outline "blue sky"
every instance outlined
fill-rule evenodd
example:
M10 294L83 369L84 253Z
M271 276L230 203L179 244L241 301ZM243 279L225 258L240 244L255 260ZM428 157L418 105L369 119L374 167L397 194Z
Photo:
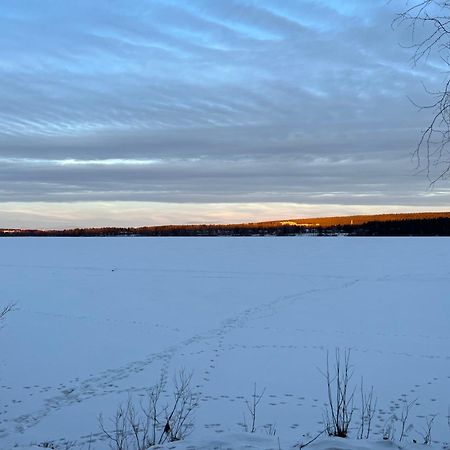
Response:
M418 173L410 157L428 117L426 111L419 113L407 98L426 102L422 84L438 87L445 75L431 58L415 68L411 66L411 50L399 45L409 43L408 29L392 30L391 23L404 1L368 0L283 0L189 0L142 1L93 0L3 0L0 9L0 227L59 227L91 225L135 225L171 223L246 221L308 216L392 211L447 210L450 198L449 186L444 181L430 190L425 175Z

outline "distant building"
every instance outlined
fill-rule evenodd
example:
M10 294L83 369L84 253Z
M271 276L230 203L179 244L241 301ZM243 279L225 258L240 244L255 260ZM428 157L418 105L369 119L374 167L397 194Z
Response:
M281 225L285 225L303 227L317 227L321 225L318 223L314 224L310 223L299 223L292 221L284 221L279 223L281 223Z

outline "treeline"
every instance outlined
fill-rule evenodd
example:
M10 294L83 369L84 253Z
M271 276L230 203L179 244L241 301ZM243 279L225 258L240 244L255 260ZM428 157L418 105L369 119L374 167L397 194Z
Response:
M350 224L327 226L301 226L290 223L274 222L221 225L175 225L133 228L134 227L122 228L114 227L92 228L82 228L63 230L22 230L0 229L0 236L42 236L65 237L97 237L120 236L146 236L150 237L177 236L281 236L307 235L330 236L337 235L360 236L450 236L450 218L446 217L409 219L382 221L375 220L361 224Z
M302 225L310 224L316 226L325 227L329 227L349 225L362 225L371 222L389 222L405 220L420 220L427 219L450 218L450 212L421 212L417 213L393 213L385 214L363 215L338 216L330 217L322 217L302 219L293 219L289 221Z
M354 236L450 236L450 218L437 218L433 219L412 219L380 222L374 221L362 225L352 226L344 226L340 227L340 232Z
M97 237L120 236L147 236L151 237L176 236L241 236L290 235L303 234L308 230L303 230L301 227L289 225L283 225L279 224L271 226L262 226L258 224L216 225L174 225L150 227L128 228L105 227L101 228L82 228L63 230L0 230L0 236L42 236L65 237Z

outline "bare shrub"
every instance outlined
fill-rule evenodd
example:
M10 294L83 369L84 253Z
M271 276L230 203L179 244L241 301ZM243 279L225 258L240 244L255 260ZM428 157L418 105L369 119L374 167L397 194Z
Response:
M431 436L433 424L436 417L436 415L430 415L425 418L426 424L424 428L423 427L423 432L417 432L422 436L423 442L423 444L427 445L431 445L432 441L432 434Z
M385 440L394 441L395 437L396 427L397 418L395 415L391 415L387 420L384 425L383 428L383 440Z
M330 436L342 437L343 438L347 437L355 408L353 402L355 392L355 388L350 388L350 383L353 373L350 363L350 350L345 350L342 356L339 349L336 349L334 367L330 369L328 353L327 352L326 372L322 372L326 380L327 388L328 403L324 415L324 421L326 425L326 430Z
M268 436L275 436L277 435L277 431L276 424L267 424L263 426L263 428L265 432Z
M187 374L181 370L175 377L174 382L173 401L168 403L162 400L162 394L165 390L166 383L164 378L151 388L145 401L136 405L131 397L125 405L119 405L114 416L110 419L111 429L106 427L102 416L98 417L101 431L108 441L111 450L146 450L153 446L184 439L191 431L193 427L193 414L198 405L198 395L192 391L191 384L192 374Z
M405 436L408 431L412 428L412 425L407 425L409 414L417 399L415 399L409 402L405 399L401 414L400 420L401 426L401 430L399 440L401 442Z
M385 423L383 429L383 439L393 441L396 439L397 425L401 426L400 427L400 434L398 439L400 443L407 435L407 434L413 427L410 423L408 426L408 421L410 413L417 399L408 402L405 398L400 417L394 414L389 417Z
M184 371L180 371L175 379L175 388L172 408L164 408L165 421L164 432L169 439L160 438L161 444L167 440L172 441L176 441L184 439L192 431L193 425L193 413L198 405L198 395L194 393L191 388L192 374L187 375Z
M252 396L250 401L245 399L245 402L248 412L250 420L250 425L247 424L246 416L244 413L244 418L243 427L246 432L255 433L256 429L256 420L257 410L258 406L262 399L265 393L265 388L260 392L258 394L256 384L255 382Z
M373 418L376 410L377 400L374 396L373 385L367 394L364 390L364 386L363 379L361 379L360 392L361 398L360 421L360 426L358 434L358 439L369 439L371 431L372 423Z

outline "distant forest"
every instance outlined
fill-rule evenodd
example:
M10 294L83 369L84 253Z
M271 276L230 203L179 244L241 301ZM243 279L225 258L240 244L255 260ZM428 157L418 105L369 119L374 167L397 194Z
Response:
M443 213L426 213L366 215L320 218L298 219L253 223L220 225L216 224L152 226L148 227L117 227L81 228L62 230L11 229L0 229L0 237L29 236L80 237L138 236L158 237L169 236L287 236L304 235L327 236L343 235L350 236L450 236L450 212Z

